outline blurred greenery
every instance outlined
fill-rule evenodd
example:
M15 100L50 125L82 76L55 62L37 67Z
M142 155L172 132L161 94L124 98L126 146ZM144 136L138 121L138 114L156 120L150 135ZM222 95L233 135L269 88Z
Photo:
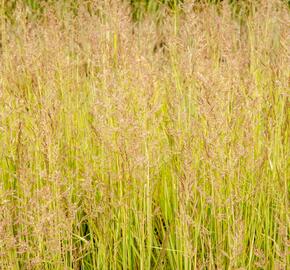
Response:
M64 7L72 12L76 14L81 3L85 5L90 13L93 12L92 5L93 3L96 7L96 1L63 0L60 1L56 0L3 0L2 3L2 14L4 14L6 19L13 20L14 16L14 12L17 6L28 9L28 15L33 17L37 17L41 15L45 7L51 5L57 4ZM181 7L185 0L122 0L125 1L129 1L132 11L132 19L136 21L141 20L144 14L150 13L154 13L161 9L159 7L165 6L172 10ZM253 4L259 5L259 0L252 1L250 0L226 0L229 2L236 14L239 13L243 16L249 13L249 7ZM225 0L196 0L193 5L217 5ZM282 1L290 7L290 0L280 0Z

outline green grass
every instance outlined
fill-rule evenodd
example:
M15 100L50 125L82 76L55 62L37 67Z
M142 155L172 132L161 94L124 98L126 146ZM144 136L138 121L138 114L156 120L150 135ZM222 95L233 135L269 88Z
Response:
M44 9L41 17L31 18L29 10L16 7L12 21L6 20L3 2L1 11L0 96L0 269L193 269L287 269L289 265L289 66L288 52L289 32L287 25L290 10L280 1L272 0L265 3L241 20L232 16L232 7L225 3L217 9L210 5L194 11L186 1L180 11L164 16L164 10L157 11L164 20L157 24L154 15L146 13L138 25L132 21L132 11L126 3L101 1L91 9L97 12L89 12L80 5L78 14L72 12L62 0Z

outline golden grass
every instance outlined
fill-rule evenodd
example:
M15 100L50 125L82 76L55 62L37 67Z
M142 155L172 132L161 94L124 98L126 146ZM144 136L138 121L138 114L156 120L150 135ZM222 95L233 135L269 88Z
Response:
M170 11L165 8L156 15L149 14L139 23L132 23L129 7L121 1L98 1L96 14L90 14L81 6L77 15L68 11L61 1L43 11L41 18L30 17L28 11L18 6L14 14L14 22L9 23L1 16L0 94L0 269L264 269L286 269L289 264L289 217L288 213L289 173L289 10L281 1L269 0L262 3L242 20L233 15L231 8L225 3L217 8L209 5L193 13L190 3L184 3L182 10Z

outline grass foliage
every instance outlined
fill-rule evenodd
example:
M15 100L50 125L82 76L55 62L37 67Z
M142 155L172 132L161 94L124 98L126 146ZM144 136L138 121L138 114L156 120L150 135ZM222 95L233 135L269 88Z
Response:
M161 3L154 13L144 13L138 23L132 19L132 5L123 1L63 1L49 2L41 6L39 16L34 16L30 9L19 1L1 1L0 96L0 269L26 270L85 269L285 269L289 266L289 64L289 11L286 3L278 0L260 1L258 8L252 1L247 13L233 12L233 6L225 1L217 6L186 1L173 9ZM38 1L28 1L36 9ZM7 13L8 2L13 10ZM70 9L73 2L77 9Z

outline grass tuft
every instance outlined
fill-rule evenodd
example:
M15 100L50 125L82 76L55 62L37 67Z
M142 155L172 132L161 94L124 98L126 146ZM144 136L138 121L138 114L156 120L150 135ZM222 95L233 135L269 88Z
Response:
M287 269L289 265L289 32L289 9L283 1L274 0L234 4L224 1L215 5L186 1L133 1L148 4L140 16L127 1L61 1L1 1L0 98L0 269L60 269Z

